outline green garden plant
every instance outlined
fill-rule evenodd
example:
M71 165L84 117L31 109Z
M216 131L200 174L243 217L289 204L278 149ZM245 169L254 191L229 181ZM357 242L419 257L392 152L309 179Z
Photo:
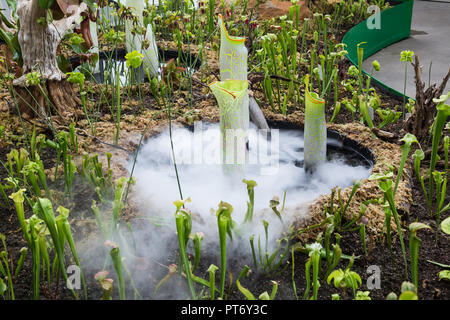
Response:
M413 143L415 143L419 144L418 140L417 139L413 134L407 133L400 141L404 142L401 147L402 153L401 161L399 167L397 175L393 192L395 198L395 196L396 192L403 173L404 167Z
M221 269L220 292L219 296L222 300L224 295L225 281L226 272L227 252L227 248L226 239L227 233L231 240L232 238L232 232L233 222L231 216L233 211L233 207L229 204L223 201L219 203L218 209L216 212L218 227L220 243Z
M243 179L242 182L244 182L247 186L247 193L248 191L249 200L247 203L247 212L245 216L244 223L248 222L251 223L253 218L254 204L254 189L257 185L256 181Z
M425 186L424 179L420 172L421 162L425 157L425 155L422 149L417 149L413 155L415 173L417 178L420 183L422 190L424 194L427 206L430 213L432 209L431 204L431 198L429 197Z
M28 252L28 248L26 247L22 247L20 250L20 256L15 270L14 277L17 278L19 274L23 267L24 262Z
M304 140L304 164L305 170L311 171L318 165L326 160L326 138L325 107L325 100L314 92L310 92L309 83L309 75L307 75L305 79L305 117Z
M250 292L247 288L243 287L240 281L244 276L248 276L251 272L250 268L246 265L245 265L239 276L236 281L236 285L239 291L245 296L247 300L256 300L255 296ZM275 281L271 281L272 283L272 290L270 296L267 291L266 291L259 295L259 299L262 300L274 300L275 297L278 289L278 283Z
M401 293L399 297L393 292L390 293L386 298L386 300L418 300L417 289L417 288L414 284L410 282L404 281L401 286Z
M215 273L219 268L213 264L211 264L207 271L208 271L209 275L209 281L210 295L210 299L213 300L214 300L215 296Z
M192 268L192 272L194 272L197 268L199 264L200 260L201 251L203 236L204 238L204 234L200 232L196 232L193 236L190 236L194 244L195 255L194 256L194 263Z
M356 298L356 290L362 282L361 277L355 272L350 270L353 265L354 261L354 256L353 255L347 266L344 270L340 269L332 271L326 280L329 285L333 279L335 288L341 288L345 294L346 289L351 288L353 292L354 297Z
M317 241L309 246L311 250L309 253L309 258L305 265L306 283L306 287L304 295L302 300L317 300L318 291L320 286L319 277L319 273L321 256L321 252L322 246ZM309 294L311 286L311 276L310 274L311 264L313 269L312 272L312 281L313 293L311 297L309 297Z
M332 217L331 220L335 230L338 232L351 231L355 223L365 214L362 210L358 215L345 224L342 224L351 201L361 185L363 181L355 181L352 188L351 192L346 202L342 199L341 192L340 188L337 189L337 201L335 204L336 188L332 188L330 205L325 208L325 212Z
M419 248L421 241L421 239L417 237L417 232L422 229L432 229L428 225L418 222L414 222L409 225L410 235L409 244L411 264L411 273L412 281L416 288L418 288L418 266L419 252Z
M405 103L406 91L407 73L407 69L408 63L412 63L413 61L414 52L413 51L405 50L401 52L401 56L400 61L403 62L404 62L405 66L404 83L403 98L403 106L402 110L403 118L404 120L406 116L405 109Z
M73 237L71 230L70 224L68 220L69 214L69 210L61 206L59 206L57 210L59 214L55 219L58 232L62 237L62 234L67 241L69 245L71 252L76 264L80 270L80 274L84 292L85 299L87 299L87 288L83 272L81 268L81 263L78 255Z
M118 284L118 288L120 300L125 300L126 298L125 281L123 274L123 265L122 258L119 246L113 242L111 241L106 241L105 244L106 245L111 247L110 254L113 264L117 277Z
M400 218L397 211L395 202L394 197L394 192L392 188L392 183L393 185L392 179L393 175L392 171L385 174L378 173L372 174L369 178L369 180L377 180L378 182L379 188L383 191L384 195L384 199L383 203L386 202L388 203L390 211L392 212L396 224L403 256L404 263L405 267L405 279L408 275L407 268L407 263L406 252L402 228ZM386 224L391 222L389 220Z
M103 293L101 299L102 300L112 300L112 296L114 288L114 284L113 286L114 280L112 279L107 277L109 273L107 270L102 270L104 271L97 272L94 277L98 282L101 288Z
M436 219L436 225L439 225L441 220L441 214L450 208L449 206L443 207L445 199L447 188L447 177L446 173L437 171L435 171L431 174L433 175L433 179L436 185L436 207L435 211ZM437 227L435 239L435 240L437 244L438 238L438 229Z
M53 210L51 200L44 198L38 198L33 208L33 212L40 218L45 222L46 227L47 227L51 237L53 246L55 249L56 254L56 258L58 262L58 266L60 271L64 277L64 279L67 283L68 278L65 267L64 246L64 234L62 234L60 230L57 229L56 222ZM77 297L77 296L73 289L70 289L74 296ZM34 240L38 242L38 239Z
M111 155L110 153L107 153L107 167L106 172L103 168L103 164L98 160L98 153L91 156L87 153L84 153L81 164L81 170L80 174L88 181L95 190L100 200L104 203L108 201L113 200L115 196L115 188L114 183L112 180L112 171L110 163Z
M447 95L443 95L438 99L433 99L433 102L436 103L437 114L433 123L432 130L432 137L433 135L432 144L432 152L430 157L429 180L429 190L428 195L431 199L433 196L433 174L437 161L437 153L439 146L440 140L443 133L443 129L447 119L450 114L450 106L444 103L450 98L450 91Z
M282 212L283 214L285 206L286 190L284 193L283 202L281 210L278 209L278 205L280 204L279 198L276 196L275 196L270 200L269 205L269 206L276 215L280 220L283 224Z
M6 239L5 235L0 233L0 240L3 246L3 249L0 253L0 273L8 283L7 288L8 298L11 300L15 300L12 271L10 268L10 264L12 267L12 258L9 256L8 251L6 244ZM1 280L0 286L5 286L2 277ZM0 289L0 294L4 294L5 290Z
M188 211L182 208L186 202L190 202L189 198L183 201L179 200L174 202L176 208L175 216L177 231L180 253L180 261L182 261L183 268L187 278L190 291L193 299L197 298L192 280L192 274L191 267L186 251L190 233L191 233L192 223L191 217Z
M89 116L89 114L87 108L86 97L87 93L84 89L85 80L85 76L83 73L79 72L70 72L65 75L69 76L67 77L67 81L74 84L78 84L79 87L82 104L83 110L90 127L92 135L95 135L95 132L94 127Z
M251 235L249 239L252 252L253 261L256 269L261 268L262 271L269 274L275 272L278 274L284 271L288 266L287 264L284 268L281 268L282 263L284 262L289 249L290 245L288 238L282 238L276 240L276 246L275 250L271 254L268 250L268 243L269 239L268 232L269 224L265 219L262 222L264 226L265 236L265 245L263 249L261 245L261 238L262 237L258 236L258 249L256 252L254 243L255 235ZM281 248L283 244L284 248Z
M231 171L240 170L246 158L246 153L245 144L247 140L247 132L249 124L248 105L246 105L248 82L243 80L226 80L219 82L212 82L209 86L217 100L219 106L220 116L221 142L223 147L222 150L221 158L224 169L227 173ZM235 143L235 136L238 136L238 143Z
M372 300L369 295L370 295L370 291L358 291L357 290L356 295L354 300Z
M160 288L172 278L177 272L177 266L176 264L172 264L168 266L168 268L169 270L167 275L162 279L159 281L155 288L153 295L156 296L156 295Z
M29 221L30 225L30 245L32 253L32 296L34 300L39 299L39 290L40 284L39 286L40 276L40 249L39 240L36 234L35 227L35 222L37 218L36 216L32 216Z

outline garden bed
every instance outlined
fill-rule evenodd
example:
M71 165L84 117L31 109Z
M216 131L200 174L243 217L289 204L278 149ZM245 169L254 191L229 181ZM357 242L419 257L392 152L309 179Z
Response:
M366 82L367 76L347 59L338 42L348 30L366 18L366 3L355 1L353 6L319 1L303 12L295 4L285 17L266 20L239 6L233 9L217 4L212 9L201 1L199 9L183 8L191 14L181 15L151 7L142 18L150 29L130 31L131 8L120 8L114 17L119 26L99 35L100 60L109 60L114 52L127 70L121 73L130 83L96 83L73 68L60 87L42 74L27 69L28 61L21 68L16 49L0 43L5 53L0 62L0 161L0 181L8 197L13 191L26 194L25 218L34 215L30 204L48 196L55 210L62 205L71 211L67 221L74 238L86 283L88 299L171 299L210 298L209 279L212 264L217 265L216 284L224 299L249 299L247 288L256 298L265 291L271 292L274 280L279 288L271 298L283 300L310 298L330 300L337 293L341 299L355 299L356 291L382 301L393 291L399 296L403 281L414 281L408 240L414 235L407 228L414 222L421 222L432 228L419 231L418 282L416 292L419 299L450 299L450 282L439 278L438 273L448 267L436 265L449 263L450 238L438 224L449 216L444 210L439 218L429 215L439 203L444 206L450 202L450 193L446 188L448 151L441 141L448 138L448 126L442 125L443 138L433 131L404 154L407 128L400 114L405 100L375 83ZM144 150L159 136L167 135L173 152L173 134L179 128L195 128L196 123L207 124L218 130L223 118L221 100L211 92L210 83L225 83L226 71L236 77L233 64L226 70L220 46L226 39L248 51L248 72L243 79L228 79L245 83L245 93L257 103L270 128L306 130L308 97L323 102L328 138L340 141L335 153L353 153L356 165L366 166L367 174L354 186L347 183L338 188L331 187L306 203L300 192L296 194L299 205L289 212L280 193L262 210L253 212L259 192L263 188L241 179L228 190L218 174L210 175L201 199L195 198L177 207L171 204L183 196L178 170L185 170L182 164L164 163L171 171L166 174L178 183L169 199L163 179L147 179L142 163L148 160L158 172L159 150ZM10 265L15 268L22 247L30 247L21 271L13 280L15 299L75 299L62 276L49 282L43 265L38 288L34 287L36 261L32 259L32 247L23 232L13 201L6 197L0 207L0 233L5 235ZM136 49L127 57L128 36L150 30L160 57L174 58L171 65L163 67L161 58L157 75L144 82L133 82L130 74L144 65L145 58ZM230 208L222 202L214 203L210 216L195 209L198 202L206 202L222 189L221 200L231 202L235 191L245 196L239 205L234 205L233 221L219 239L216 214L220 216ZM61 40L57 54L72 61L74 67L83 59L93 56L81 46L87 33L84 25L80 36L74 33ZM358 289L342 290L327 282L329 273L346 268L348 262L361 279ZM430 181L427 171L434 162L432 181L443 192L441 200L427 199L416 175L413 153L423 150L424 156L418 166L427 188ZM22 149L29 162L42 163L46 187L42 181L41 171L12 171L15 158L10 151ZM310 275L305 269L320 252L320 289L314 281L309 291ZM221 13L218 19L235 35L245 35L246 41L226 34L218 35L213 10ZM43 234L50 261L57 265L55 240L48 234ZM419 107L408 101L408 113L435 110L431 97ZM106 283L94 278L106 269L114 284L113 292L101 287ZM65 249L65 266L78 263L67 243ZM370 287L373 270L380 270L380 287ZM37 99L27 105L19 98L26 91ZM383 183L396 184L392 203ZM123 254L120 273L114 256L118 250ZM180 226L174 222L181 215L193 220ZM60 114L63 99L71 100L66 113ZM253 271L247 276L239 277L245 265ZM263 253L260 242L264 242L264 229L269 243ZM309 10L323 13L303 20ZM236 100L238 90L223 89ZM26 85L15 83L23 71ZM224 268L223 244L229 246ZM267 264L271 252L278 265ZM204 183L194 176L188 184ZM146 189L162 189L154 194L144 193ZM375 111L373 119L368 118L368 107ZM33 106L43 107L31 117ZM254 234L258 250L251 249ZM286 182L273 180L269 183L281 185ZM224 291L219 288L219 281L224 280ZM83 289L76 289L79 297L83 297ZM194 65L192 74L184 69ZM38 156L29 153L38 148ZM185 271L195 269L189 277ZM188 232L183 239L181 229ZM126 285L123 289L120 275Z

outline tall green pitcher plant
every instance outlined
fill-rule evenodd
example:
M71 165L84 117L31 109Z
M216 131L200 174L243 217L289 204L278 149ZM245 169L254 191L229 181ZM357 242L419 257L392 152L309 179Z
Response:
M220 78L222 81L227 79L240 80L247 80L247 63L248 51L245 45L245 37L234 37L229 35L224 22L222 15L218 14L218 18L221 36L219 58L220 74Z
M239 80L247 83L247 65L248 51L245 45L245 37L234 37L229 35L224 22L222 15L218 14L218 21L221 34L220 51L219 55L220 77L220 81L231 80ZM239 129L243 130L245 135L247 135L247 131L249 127L249 98L247 90L246 88L240 108L241 110L241 114L239 118Z
M248 114L245 109L244 101L247 94L248 82L241 80L226 80L219 82L212 82L209 86L215 97L218 103L220 112L221 149L222 151L221 160L226 173L237 172L241 170L246 160L246 148L248 121ZM235 141L237 138L237 144Z
M305 79L306 88L305 91L305 113L304 136L304 167L306 171L313 171L318 165L326 160L326 144L327 136L325 116L325 100L319 97L317 93L313 92L310 92L309 83L309 75L307 75Z

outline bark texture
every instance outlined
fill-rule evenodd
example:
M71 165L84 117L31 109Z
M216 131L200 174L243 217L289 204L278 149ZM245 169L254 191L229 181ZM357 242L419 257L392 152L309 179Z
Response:
M419 56L415 54L415 61L413 65L415 73L416 91L416 100L415 109L413 113L404 124L403 129L405 131L414 134L421 143L424 142L428 135L436 113L436 105L433 101L434 98L439 98L442 94L450 77L450 68L439 87L437 84L433 84L425 90L425 84L422 80L422 66L420 65Z
M63 123L67 121L77 121L78 117L82 113L77 106L81 105L81 101L71 84L65 81L51 80L47 80L45 83L38 86L23 87L19 86L15 88L16 100L22 116L29 119L37 117L46 118L50 116L55 116Z

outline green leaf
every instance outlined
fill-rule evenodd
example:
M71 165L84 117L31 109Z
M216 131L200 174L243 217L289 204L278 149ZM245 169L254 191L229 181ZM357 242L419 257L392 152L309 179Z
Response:
M89 8L91 12L96 12L96 8L93 0L83 0L84 4L85 2Z
M138 68L140 67L142 63L142 59L144 58L144 55L136 51L134 51L129 53L125 56L126 62L127 67Z
M410 291L416 293L417 293L417 289L415 285L412 283L408 281L404 281L401 286L401 290L402 294L404 292Z
M445 103L450 97L450 90L446 95L442 95L438 98L434 98L433 101L435 103Z
M419 143L415 135L411 134L412 133L408 133L399 141L403 141L405 144L406 145L410 146L411 145L415 142L415 143Z
M450 281L450 270L443 270L438 273L439 279L440 280Z
M357 284L358 282L360 286L362 283L361 276L360 278L359 274L353 271L350 271L350 275L355 281L356 279Z
M38 3L41 8L45 9L49 9L52 5L54 1L55 0L38 0Z
M372 181L375 180L383 180L394 177L393 176L392 170L388 172L383 174L384 173L375 173L370 176L369 177L368 179Z
M339 287L339 285L343 278L343 272L340 268L339 270L335 270L328 276L327 280L327 284L330 284L332 279L334 279L334 283L335 287Z
M450 216L448 217L444 220L442 221L441 226L442 231L447 234L450 234Z
M412 291L406 291L400 294L399 300L418 300L418 297L416 293Z
M58 55L57 60L59 69L64 73L67 73L70 67L70 63L68 59L63 55Z
M246 288L241 285L240 283L240 279L244 276L248 276L250 271L249 267L248 266L244 266L244 268L241 272L237 280L236 279L236 284L238 288L238 289L247 299L248 300L256 300L256 299L252 293ZM261 300L261 295L260 298Z
M364 120L370 128L373 128L374 126L371 118L369 112L367 104L363 95L362 94L359 98L359 104L360 110L363 116Z
M427 262L437 265L444 268L450 268L450 265L448 265L436 262L437 261L427 260Z
M85 80L85 75L79 72L70 72L66 74L68 76L67 81L74 84L78 84L81 87L83 87Z
M422 160L425 158L425 155L422 149L417 149L413 155L412 157L415 159Z
M267 291L263 292L259 297L259 300L270 300L270 299L269 295Z
M356 295L355 300L371 300L371 299L369 295L370 295L370 291L357 291Z
M414 53L413 51L405 50L401 52L401 62L412 62L412 59L414 55Z
M397 295L393 292L391 292L391 294L390 292L386 298L386 300L397 300Z
M414 222L409 225L409 229L410 231L415 233L416 232L419 230L427 228L428 229L432 229L431 227L423 223L419 222Z
M187 202L191 202L191 200L192 199L188 198L184 200L177 200L172 203L177 207L177 213L180 210L183 205Z
M257 183L253 180L249 180L244 179L241 181L245 183L246 185L247 183L247 188L249 189L253 189L256 185L257 187Z
M0 280L0 295L2 295L3 296L7 289L7 287L3 280L2 279L1 277Z

